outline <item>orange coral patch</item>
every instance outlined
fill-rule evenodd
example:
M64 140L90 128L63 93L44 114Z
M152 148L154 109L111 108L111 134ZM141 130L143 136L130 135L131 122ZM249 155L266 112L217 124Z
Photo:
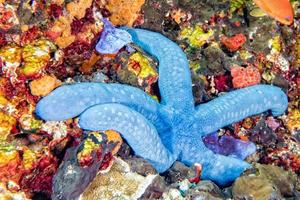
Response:
M42 77L31 82L30 85L31 93L36 96L45 96L48 94L57 87L61 85L60 79L59 81L55 76L46 75Z
M234 52L240 49L242 46L247 40L248 39L244 36L246 35L241 34L237 34L237 35L230 37L223 36L221 39L221 42L229 51Z
M246 68L245 68L238 66L234 66L231 70L231 75L233 78L233 80L232 80L234 88L242 88L260 83L261 79L261 76L257 68L250 66Z
M107 6L106 6L112 15L110 17L110 21L115 25L123 25L132 26L138 17L142 6L145 2L145 0L125 0L127 1L121 0L109 0Z

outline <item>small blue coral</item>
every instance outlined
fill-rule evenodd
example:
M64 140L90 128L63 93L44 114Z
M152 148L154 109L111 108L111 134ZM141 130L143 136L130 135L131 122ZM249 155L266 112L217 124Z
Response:
M128 29L134 43L138 45L144 50L158 59L159 63L159 85L162 102L158 103L141 90L127 85L96 83L82 83L62 86L55 90L39 102L36 108L37 115L46 120L63 120L79 116L79 123L82 128L90 131L113 129L121 133L137 155L144 157L160 172L164 172L177 160L189 165L200 163L203 169L202 178L212 180L221 185L225 185L234 180L246 169L252 166L248 163L238 158L245 156L227 156L216 154L203 144L202 137L230 124L241 120L249 116L271 110L275 116L282 114L287 108L287 96L280 88L268 85L258 85L230 92L204 104L195 107L192 91L192 82L187 57L178 45L162 35L158 33L140 29Z

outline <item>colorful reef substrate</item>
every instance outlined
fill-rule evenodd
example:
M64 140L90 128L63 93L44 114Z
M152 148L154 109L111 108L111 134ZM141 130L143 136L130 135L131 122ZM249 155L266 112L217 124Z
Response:
M154 199L167 200L196 200L249 199L258 200L283 199L300 200L300 2L296 0L167 0L0 0L0 200L78 200Z

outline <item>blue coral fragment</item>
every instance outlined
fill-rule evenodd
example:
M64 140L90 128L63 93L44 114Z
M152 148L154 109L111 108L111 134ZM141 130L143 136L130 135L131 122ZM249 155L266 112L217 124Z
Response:
M83 83L63 86L57 89L41 100L37 105L36 111L37 115L46 120L62 120L79 116L79 123L82 128L88 130L99 130L114 129L120 132L131 146L137 155L141 156L148 160L159 172L163 172L169 168L176 159L188 165L199 163L203 166L202 179L212 180L221 185L225 185L236 179L245 169L250 168L250 164L238 158L216 154L204 145L202 137L234 122L239 121L249 116L271 110L274 115L279 115L287 109L287 98L285 94L280 88L267 85L258 85L230 92L207 103L195 107L192 92L192 84L188 61L185 54L178 45L162 35L158 33L140 29L127 29L131 35L134 43L138 45L144 50L158 59L159 63L159 85L162 102L158 103L141 90L127 85L96 83Z

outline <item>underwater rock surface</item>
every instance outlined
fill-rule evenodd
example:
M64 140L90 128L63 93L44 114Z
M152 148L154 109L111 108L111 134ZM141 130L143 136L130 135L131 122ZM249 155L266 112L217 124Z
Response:
M143 176L133 172L131 172L129 165L125 162L120 159L116 158L113 164L108 173L100 174L99 173L82 195L81 198L83 200L115 199L138 199L144 194L146 189L152 184L155 179L157 175L153 175Z
M291 197L296 198L297 193L296 184L296 179L297 179L296 175L289 172L283 170L277 166L256 164L254 170L250 170L245 172L246 175L244 175L239 178L234 182L232 190L233 197L237 199L249 198L266 200L271 199L281 199Z

